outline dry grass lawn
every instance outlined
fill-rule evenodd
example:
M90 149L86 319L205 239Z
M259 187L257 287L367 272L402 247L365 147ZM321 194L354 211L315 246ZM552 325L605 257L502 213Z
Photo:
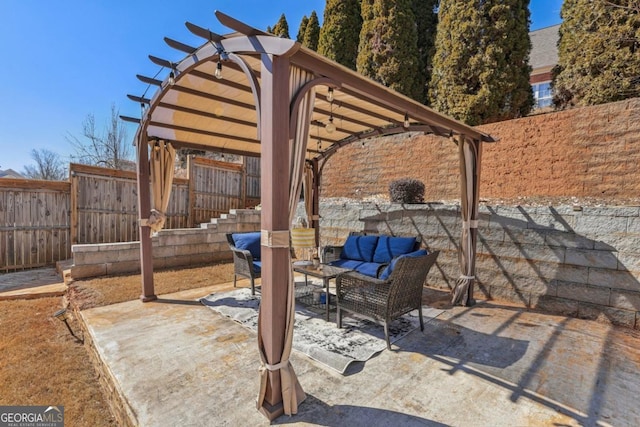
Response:
M0 301L0 327L1 333L0 345L0 405L63 405L65 409L65 425L98 427L116 425L98 382L86 348L71 336L63 323L51 316L64 304L59 296L39 299ZM141 291L140 274L126 276L108 277L75 282L69 288L68 297L71 305L80 309L106 305L139 298ZM154 272L155 289L158 295L228 282L233 279L233 264L221 264L185 269ZM79 325L73 321L69 323L74 331L80 332Z
M141 293L141 281L140 274L106 277L78 281L73 283L69 287L69 300L74 307L82 310L97 306L101 306L138 299ZM233 280L233 263L226 263L186 269L159 271L154 273L154 279L155 293L159 295L228 282Z

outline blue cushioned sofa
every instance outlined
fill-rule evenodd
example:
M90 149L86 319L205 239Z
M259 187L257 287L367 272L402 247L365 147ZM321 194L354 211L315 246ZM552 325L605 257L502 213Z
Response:
M351 269L367 276L386 280L389 276L399 256L418 256L427 254L424 249L420 250L421 237L400 237L381 235L350 234L347 238L343 246L328 246L323 249L323 262L330 265Z

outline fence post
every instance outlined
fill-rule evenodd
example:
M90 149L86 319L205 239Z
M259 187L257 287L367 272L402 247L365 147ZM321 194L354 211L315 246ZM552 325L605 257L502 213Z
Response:
M188 184L188 196L187 205L188 205L187 212L188 217L187 220L187 224L189 228L194 228L195 202L195 187L196 181L194 178L195 171L194 162L195 158L191 155L187 155L187 162Z
M247 156L243 156L242 171L241 178L241 182L240 207L244 210L247 206L247 193L246 189L247 181Z
M71 213L70 235L71 245L78 244L78 178L76 173L71 164L69 176L70 182L70 207Z

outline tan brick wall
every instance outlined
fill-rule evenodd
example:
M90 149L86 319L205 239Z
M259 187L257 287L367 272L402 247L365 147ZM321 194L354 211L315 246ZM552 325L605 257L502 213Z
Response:
M482 126L478 128L500 140L496 144L484 144L481 180L481 197L493 198L536 197L540 196L563 197L628 198L640 196L640 97L615 103L539 115ZM323 170L321 196L358 198L388 193L388 186L391 181L402 178L416 178L426 183L425 200L457 199L459 195L459 170L456 145L448 139L422 135L397 135L350 145L343 148L330 158Z

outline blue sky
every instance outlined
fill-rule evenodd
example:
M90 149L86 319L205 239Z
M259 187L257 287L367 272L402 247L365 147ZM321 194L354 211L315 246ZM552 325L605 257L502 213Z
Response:
M285 12L292 36L296 34L301 18L315 9L322 21L325 0L215 0L189 0L184 2L160 0L62 0L55 2L36 0L2 0L3 11L0 15L0 79L3 83L0 102L0 169L13 169L21 173L25 165L32 164L31 150L46 148L59 154L66 161L74 151L65 138L69 133L80 137L82 123L88 114L94 114L99 129L106 125L112 103L125 115L140 117L139 105L127 99L126 94L142 95L147 86L135 79L136 73L154 77L159 68L148 60L148 54L175 61L182 59L181 53L168 47L163 40L165 36L196 46L203 42L185 29L184 22L189 21L218 33L230 32L216 21L213 11L219 10L257 28L263 29L276 23L281 13ZM561 0L531 0L532 30L560 23ZM131 139L135 132L135 125L126 125Z

